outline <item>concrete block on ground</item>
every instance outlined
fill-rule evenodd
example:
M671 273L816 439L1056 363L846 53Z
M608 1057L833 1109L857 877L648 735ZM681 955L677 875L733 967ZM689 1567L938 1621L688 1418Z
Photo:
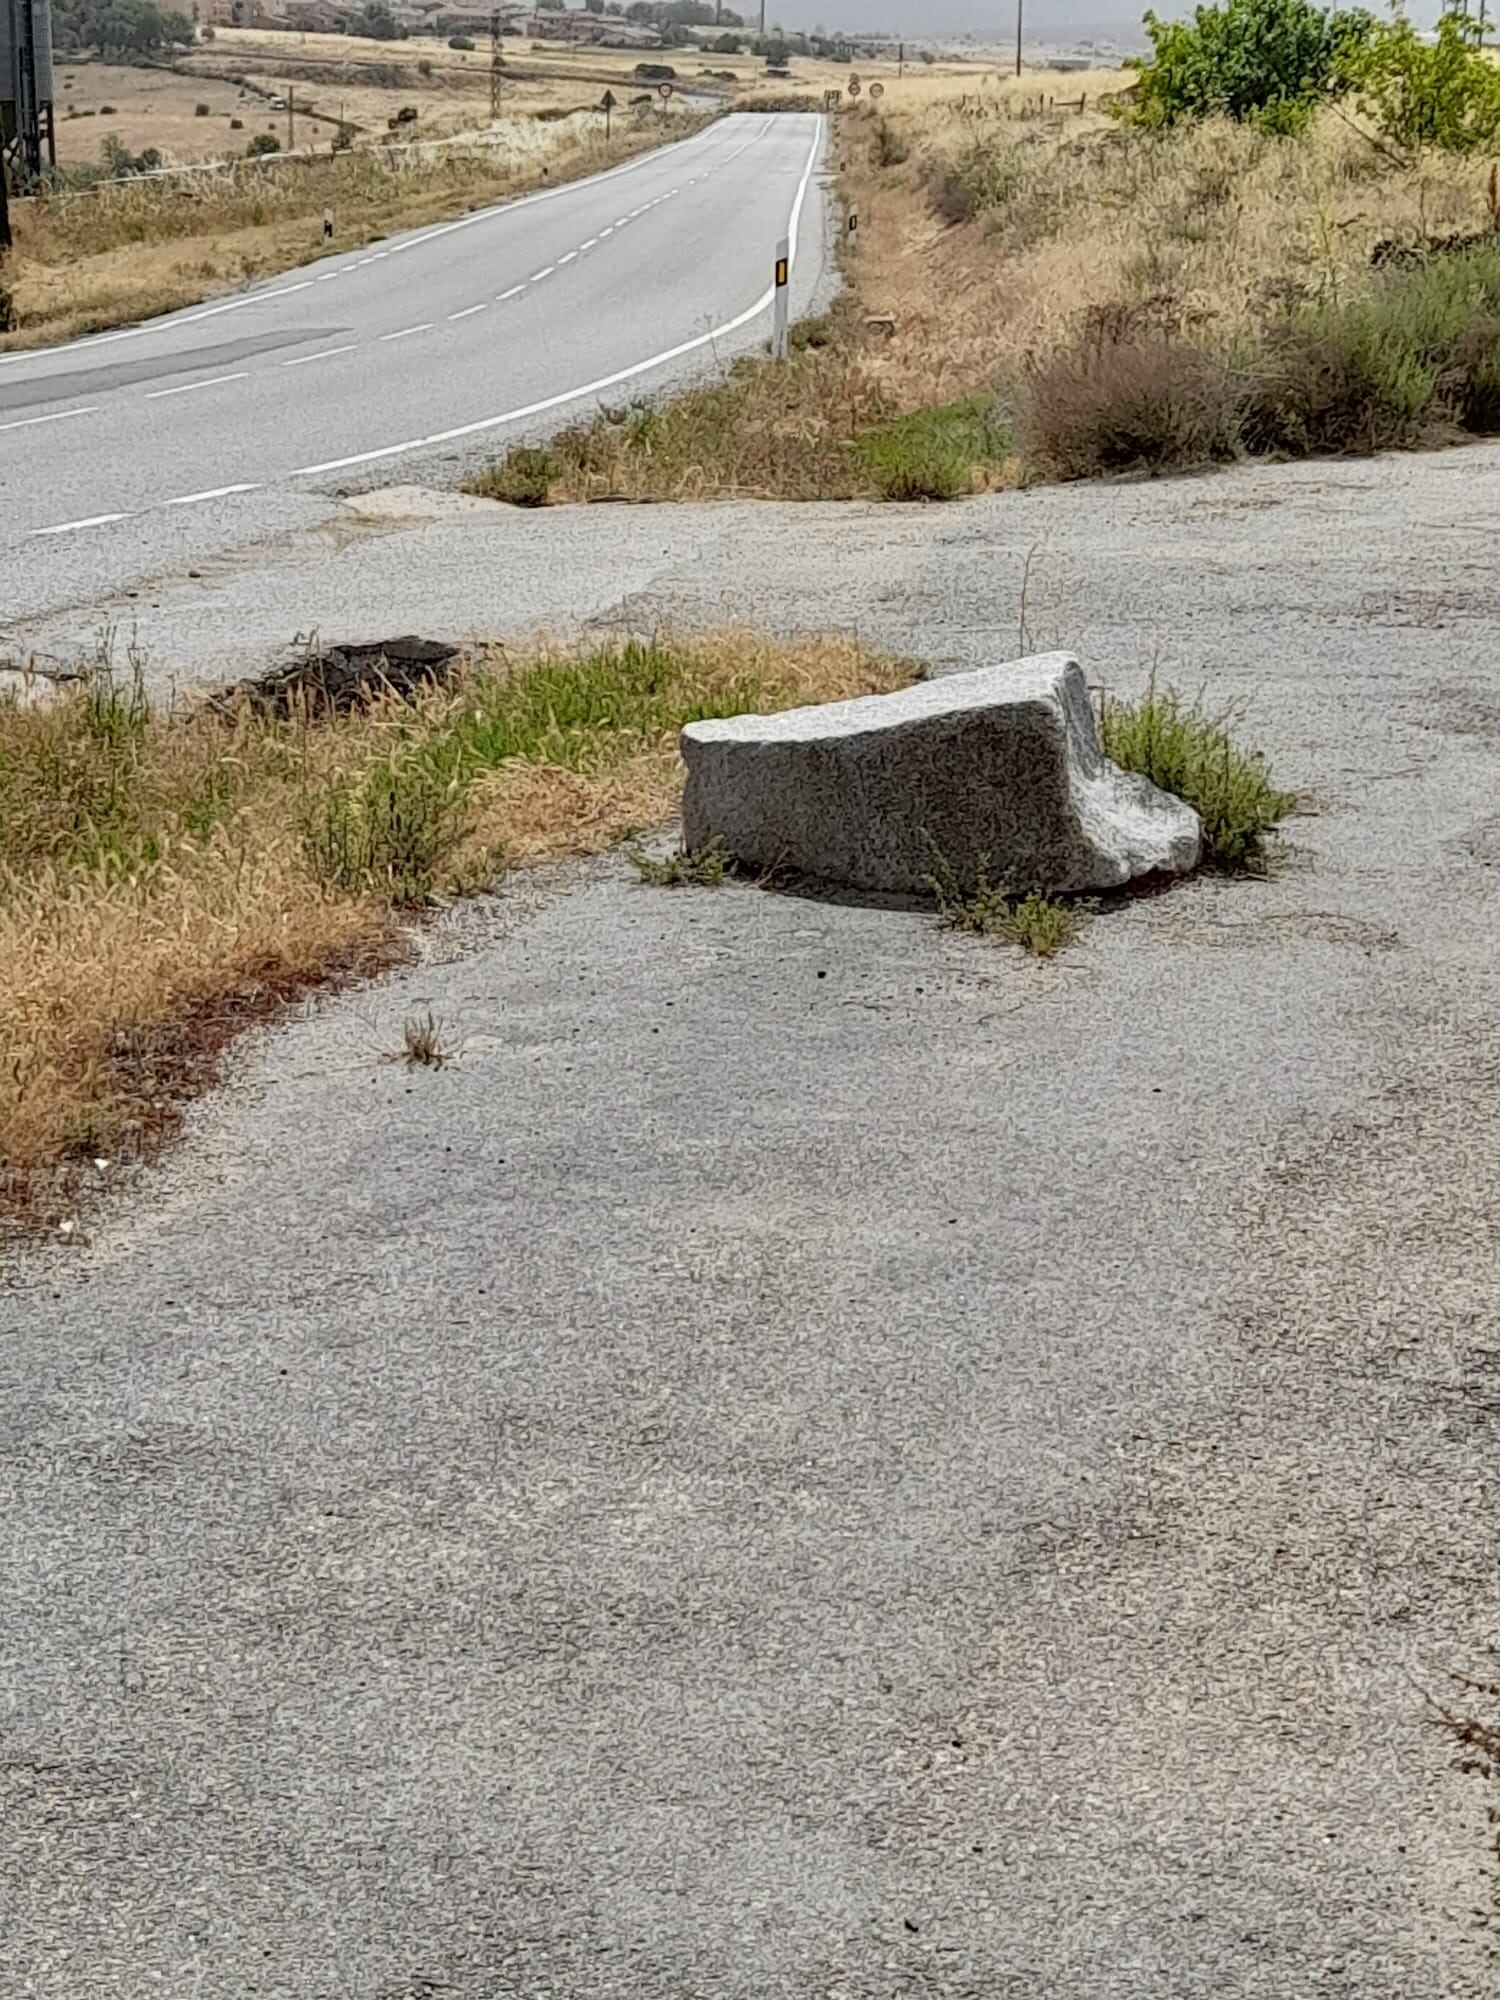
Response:
M1072 655L1052 653L923 682L897 692L782 712L692 723L681 734L687 773L683 838L692 851L719 839L746 870L782 870L872 893L920 895L943 869L957 888L970 890L980 878L1014 893L1102 891L1152 873L1183 873L1197 864L1200 840L1199 818L1187 805L1104 758L1084 674Z

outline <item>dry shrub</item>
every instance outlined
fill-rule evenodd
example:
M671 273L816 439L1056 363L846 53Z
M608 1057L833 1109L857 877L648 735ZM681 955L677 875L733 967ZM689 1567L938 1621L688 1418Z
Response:
M1035 365L1022 387L1019 430L1023 445L1052 476L1067 479L1138 470L1157 472L1180 471L1232 454L1234 433L1233 395L1224 364L1185 341L1166 334L1143 333L1122 339L1087 337Z

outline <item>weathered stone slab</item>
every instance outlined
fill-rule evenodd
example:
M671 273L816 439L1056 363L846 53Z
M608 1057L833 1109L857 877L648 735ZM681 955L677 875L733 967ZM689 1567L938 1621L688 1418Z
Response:
M692 723L681 734L687 777L684 841L694 851L719 838L744 868L781 869L872 893L920 894L944 866L957 888L970 889L983 874L990 885L1013 891L1103 891L1152 872L1179 873L1194 867L1199 854L1199 819L1189 807L1103 757L1084 674L1072 655L1054 653L931 680L894 693L782 712Z

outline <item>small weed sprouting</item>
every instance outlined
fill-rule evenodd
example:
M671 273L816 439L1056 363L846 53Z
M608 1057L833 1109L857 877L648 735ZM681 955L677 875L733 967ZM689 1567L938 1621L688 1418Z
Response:
M1035 957L1051 957L1074 941L1085 923L1090 906L1080 901L1061 901L1034 891L1009 907L998 924L998 935Z
M719 888L734 871L734 864L724 841L717 838L693 854L683 849L664 858L653 857L638 849L626 849L626 857L644 885L659 887L693 886Z
M989 882L987 858L981 860L971 889L959 887L949 862L939 856L934 874L928 878L941 925L967 934L999 938L1036 957L1052 957L1077 938L1093 906L1083 901L1057 899L1034 889L1020 898Z
M1009 907L1009 899L1005 888L991 885L988 878L988 856L981 857L973 885L967 889L960 885L947 858L934 848L934 873L927 878L940 922L944 927L975 935L995 935Z
M1197 700L1189 705L1174 688L1158 691L1153 681L1140 701L1120 703L1101 698L1100 737L1105 754L1124 769L1145 776L1158 788L1183 800L1197 812L1202 824L1202 865L1225 872L1262 873L1270 865L1277 826L1295 809L1295 796L1274 786L1262 753L1241 748L1230 734L1235 714L1210 715Z
M395 1059L412 1068L440 1069L449 1061L449 1052L443 1043L440 1024L430 1009L425 1014L409 1017L404 1024L402 1048Z

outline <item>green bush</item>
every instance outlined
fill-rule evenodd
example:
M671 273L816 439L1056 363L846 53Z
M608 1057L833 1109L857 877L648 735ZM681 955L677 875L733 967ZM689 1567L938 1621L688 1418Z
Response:
M1296 455L1374 451L1414 444L1436 423L1453 423L1477 432L1492 432L1500 421L1500 252L1500 247L1439 256L1416 268L1386 272L1369 293L1342 306L1308 309L1273 331L1246 384L1240 406L1240 432L1248 449Z
M1262 872L1268 861L1268 844L1278 824L1295 808L1295 797L1273 786L1262 754L1242 749L1229 734L1234 715L1211 715L1197 702L1188 705L1174 688L1159 692L1153 685L1139 701L1122 703L1101 700L1100 733L1105 754L1124 769L1143 775L1160 789L1181 798L1198 813L1202 824L1202 861L1205 866L1232 872Z
M562 468L555 452L547 447L518 446L472 483L469 490L516 506L539 507L547 504L553 482L560 476Z
M1271 134L1292 134L1302 129L1318 102L1347 90L1354 80L1371 34L1372 18L1364 10L1326 11L1305 0L1224 0L1224 5L1198 6L1191 22L1165 21L1149 11L1144 20L1152 45L1152 57L1140 61L1137 100L1123 112L1133 122L1153 130L1219 113L1249 123Z
M1450 11L1441 17L1434 42L1420 40L1408 20L1399 15L1376 27L1359 66L1361 107L1387 139L1414 152L1425 146L1463 153L1490 146L1500 135L1500 74L1472 39L1477 31L1466 17Z

